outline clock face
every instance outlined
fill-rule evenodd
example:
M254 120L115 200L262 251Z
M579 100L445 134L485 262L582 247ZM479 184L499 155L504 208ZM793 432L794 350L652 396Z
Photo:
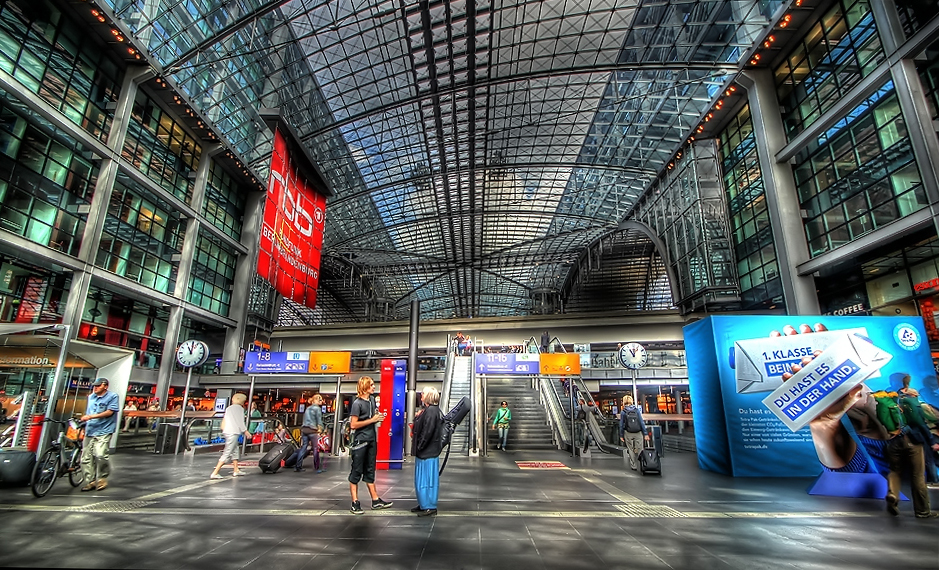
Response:
M624 345L620 348L619 355L620 360L624 367L631 369L638 369L645 365L647 361L647 353L645 348L639 343L631 342Z
M204 342L196 340L187 340L179 345L176 354L178 363L184 367L193 367L201 365L207 360L209 353L208 347Z

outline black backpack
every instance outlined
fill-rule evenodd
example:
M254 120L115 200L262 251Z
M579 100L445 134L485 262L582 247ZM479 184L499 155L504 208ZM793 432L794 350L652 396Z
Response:
M642 431L638 412L635 407L631 407L624 410L625 418L625 431L631 433L637 433Z
M448 413L442 416L441 443L442 448L450 444L453 432L471 410L471 402L468 396L464 396Z

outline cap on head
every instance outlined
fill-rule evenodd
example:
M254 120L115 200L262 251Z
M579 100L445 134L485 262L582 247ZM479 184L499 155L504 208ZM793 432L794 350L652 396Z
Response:
M92 386L96 387L102 385L109 385L109 383L108 379L101 377L99 377L93 382Z

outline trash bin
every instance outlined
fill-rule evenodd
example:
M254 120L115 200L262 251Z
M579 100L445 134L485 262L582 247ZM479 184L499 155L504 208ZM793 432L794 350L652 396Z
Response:
M179 432L179 424L167 423L161 423L158 427L154 451L155 454L175 454L176 450L176 444Z

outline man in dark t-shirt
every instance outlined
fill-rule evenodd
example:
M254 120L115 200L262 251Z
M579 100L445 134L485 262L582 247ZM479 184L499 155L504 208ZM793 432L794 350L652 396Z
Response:
M350 426L353 430L351 450L352 465L349 479L352 502L351 513L358 515L364 512L358 499L358 484L361 479L366 483L372 501L371 508L375 510L391 507L393 503L381 500L374 485L377 453L377 440L376 425L382 421L387 414L378 412L373 394L375 388L373 379L367 376L359 379L357 386L357 398L352 404L350 410Z

